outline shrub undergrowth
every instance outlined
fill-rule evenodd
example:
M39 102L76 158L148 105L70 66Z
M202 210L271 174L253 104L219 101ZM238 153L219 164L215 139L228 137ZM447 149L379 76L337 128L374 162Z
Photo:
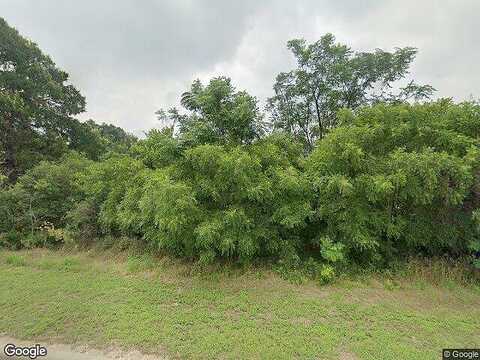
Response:
M206 142L193 144L167 131L154 133L138 143L129 155L112 154L101 161L93 162L73 152L57 162L42 162L22 176L17 183L0 189L0 246L15 249L25 247L71 245L127 248L132 243L146 243L146 248L197 262L204 265L225 261L234 263L273 262L277 271L300 281L305 277L312 277L323 283L331 282L337 275L356 267L385 269L413 255L462 259L469 266L480 266L477 256L480 252L479 165L480 106L473 103L454 104L447 99L425 104L376 105L353 112L345 110L339 114L339 125L318 142L312 153L306 155L302 144L286 134L275 133L247 143ZM145 259L137 257L129 260L131 272L150 267ZM416 267L404 269L408 272L420 271Z

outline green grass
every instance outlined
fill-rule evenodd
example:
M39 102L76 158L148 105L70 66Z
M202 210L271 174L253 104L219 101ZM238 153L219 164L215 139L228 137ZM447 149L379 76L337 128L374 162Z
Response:
M5 260L6 264L14 266L25 266L26 264L25 259L21 256L14 254L10 254L12 255L8 255Z
M126 268L129 273L136 273L155 269L156 265L155 261L151 256L147 255L136 255L134 256L129 256L127 260Z
M146 256L94 256L88 253L70 253L35 250L18 253L0 252L0 332L18 338L89 344L96 346L120 345L126 348L134 347L150 353L167 353L171 358L278 359L439 359L442 347L480 347L480 288L476 285L434 284L426 278L371 277L354 280L342 280L332 285L321 287L312 283L294 285L265 270L259 269L215 273L211 275L196 272L194 268L165 259L156 259Z

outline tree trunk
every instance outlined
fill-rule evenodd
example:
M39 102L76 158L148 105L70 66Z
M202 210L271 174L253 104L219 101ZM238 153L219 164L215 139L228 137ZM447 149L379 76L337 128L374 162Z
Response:
M320 113L320 107L318 102L318 98L314 95L317 118L319 126L319 138L322 139L324 134L323 124Z
M17 171L16 156L15 150L14 139L13 122L11 114L7 114L5 117L6 133L5 132L4 145L5 157L4 162L5 174L8 178L11 183L15 182L18 175Z

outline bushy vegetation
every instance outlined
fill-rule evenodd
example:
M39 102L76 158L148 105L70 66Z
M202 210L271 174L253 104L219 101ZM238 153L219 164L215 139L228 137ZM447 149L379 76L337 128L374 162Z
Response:
M25 246L44 245L48 243L60 243L64 241L63 229L67 224L67 214L83 196L82 190L77 181L77 175L86 169L90 162L82 156L75 153L70 153L57 162L41 162L21 176L15 184L0 190L0 243L15 248Z
M468 249L478 248L478 234L475 223L475 209L479 206L477 196L479 165L478 130L474 130L480 120L480 106L468 103L456 105L449 101L440 101L432 103L412 106L405 104L393 106L381 105L362 109L355 114L347 110L340 115L341 126L334 130L321 142L308 159L307 173L315 193L314 206L315 210L314 221L319 223L319 238L326 236L345 245L350 257L364 260L387 259L420 252L429 255L449 254L456 255L468 253Z
M261 258L291 263L311 258L326 265L317 269L326 276L335 267L350 262L380 264L419 253L429 256L448 254L454 256L473 254L479 247L478 226L478 194L480 106L471 103L457 104L444 100L425 104L376 105L355 111L343 111L339 116L340 125L321 140L311 154L305 155L302 144L286 134L274 133L251 144L237 145L204 144L191 147L182 147L172 133L153 132L135 145L131 155L114 154L103 161L92 162L77 154L66 156L56 163L42 162L0 192L1 228L3 243L18 247L35 234L46 233L52 242L66 240L87 244L105 236L128 237L145 241L153 248L175 255L208 263L218 259L246 262ZM52 229L62 229L60 240L52 236Z
M69 243L87 245L106 237L142 241L153 249L206 264L215 261L231 261L241 263L264 260L295 267L302 263L308 271L327 281L333 279L336 269L353 263L381 266L412 255L470 257L480 250L479 165L480 105L470 102L456 104L447 99L423 103L407 103L408 98L419 100L430 95L434 88L411 84L398 94L389 94L390 83L405 76L417 50L409 48L399 49L394 53L383 52L353 54L349 47L334 43L334 36L328 35L308 47L304 41L296 40L288 43L298 61L298 70L279 75L275 88L276 96L269 101L270 123L259 109L255 98L244 91L238 91L227 77L214 78L206 86L197 80L181 98L182 110L157 111L165 126L162 130L150 130L144 139L138 140L116 127L91 121L81 124L69 118L83 107L83 98L69 85L62 87L67 78L46 56L42 64L49 72L47 81L59 80L56 95L74 94L77 104L59 104L54 113L56 120L69 124L68 131L52 130L48 122L42 123L48 131L36 131L31 116L26 116L24 106L34 107L35 99L23 98L9 81L14 76L27 76L15 57L4 55L0 81L0 116L11 136L21 136L11 119L25 124L48 144L47 136L54 136L63 145L54 159L18 163L20 152L8 136L2 143L5 175L0 178L0 245L13 248ZM20 45L42 55L34 43L19 41ZM2 31L13 37L20 36L1 23ZM340 92L339 80L349 85L346 92ZM375 84L384 90L378 94L372 93ZM9 47L0 54L10 54L16 50ZM321 87L315 77L325 80Z

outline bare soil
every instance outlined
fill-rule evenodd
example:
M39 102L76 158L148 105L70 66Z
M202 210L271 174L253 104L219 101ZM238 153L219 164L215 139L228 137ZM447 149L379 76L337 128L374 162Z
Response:
M39 341L24 341L5 336L0 336L0 360L23 359L30 359L27 357L9 357L4 354L4 349L7 344L13 344L17 346L30 347L39 344L42 346L47 348L47 356L41 356L36 359L41 360L114 360L163 360L168 358L156 355L147 355L135 350L127 351L119 349L110 348L103 350L93 349L89 347L78 345L74 346L62 344L51 343L47 343Z

